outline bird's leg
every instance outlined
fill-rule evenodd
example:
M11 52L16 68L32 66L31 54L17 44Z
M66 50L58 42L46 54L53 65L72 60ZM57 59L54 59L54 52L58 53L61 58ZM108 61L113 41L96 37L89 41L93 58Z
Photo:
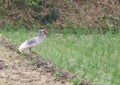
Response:
M29 48L30 52L35 53L33 54L38 54L31 49L33 48Z

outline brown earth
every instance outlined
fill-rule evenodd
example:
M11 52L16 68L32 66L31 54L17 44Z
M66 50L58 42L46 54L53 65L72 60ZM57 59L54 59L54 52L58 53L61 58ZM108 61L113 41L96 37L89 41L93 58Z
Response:
M72 83L66 82L63 83L59 81L55 80L56 78L51 72L47 72L42 68L37 68L36 66L32 66L28 60L27 59L23 59L23 57L17 53L5 48L6 47L0 47L0 85L72 85Z
M72 80L70 79L79 80L79 84L77 85L94 85L89 82L85 80L81 79L75 75L69 72L58 68L49 61L47 61L43 59L38 56L29 54L21 54L16 50L16 46L15 46L11 44L6 40L2 37L0 35L0 85L32 85L73 85L73 83L68 81L69 80L67 79ZM34 65L32 65L30 64L31 60L33 60L35 61ZM56 72L58 74L60 74L55 76Z

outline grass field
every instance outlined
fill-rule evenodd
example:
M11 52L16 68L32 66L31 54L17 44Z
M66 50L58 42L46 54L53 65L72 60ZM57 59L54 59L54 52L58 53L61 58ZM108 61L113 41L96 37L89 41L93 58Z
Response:
M120 33L116 34L112 34L111 32L107 32L105 35L93 33L88 35L85 35L79 31L75 34L72 34L71 31L67 30L63 30L59 33L56 31L52 29L53 30L48 30L48 34L45 39L40 46L35 47L34 50L42 57L50 61L55 64L60 68L67 70L77 75L81 78L86 79L89 81L98 85L119 85L120 83ZM37 31L35 29L33 30L24 30L22 27L15 31L16 30L10 30L11 27L7 27L7 29L0 29L0 33L2 33L4 37L5 37L11 41L12 43L17 45L18 46L25 40L35 36L37 35ZM27 50L24 52L28 52Z

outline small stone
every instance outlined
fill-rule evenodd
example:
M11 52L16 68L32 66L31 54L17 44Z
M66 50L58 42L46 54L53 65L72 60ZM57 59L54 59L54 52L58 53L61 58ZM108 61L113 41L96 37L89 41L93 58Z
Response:
M5 65L5 62L2 60L0 60L0 69L3 69Z

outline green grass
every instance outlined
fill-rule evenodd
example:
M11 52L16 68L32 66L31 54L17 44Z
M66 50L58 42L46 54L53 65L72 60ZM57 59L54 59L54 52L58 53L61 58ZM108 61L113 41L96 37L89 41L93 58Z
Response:
M120 83L120 33L114 35L109 32L103 35L94 33L89 35L85 35L79 31L74 35L73 33L72 35L72 31L66 30L61 31L60 34L56 31L52 29L53 30L48 30L48 34L40 46L35 47L34 50L42 57L50 61L55 64L60 68L67 70L77 75L81 78L86 79L89 81L98 85L119 85ZM5 37L11 41L12 43L17 45L18 47L25 39L29 39L29 38L37 35L37 30L32 30L28 31L21 27L17 30L16 31L12 30L7 31L3 29L0 29L0 33L2 33L4 37ZM75 31L77 30L72 30Z

